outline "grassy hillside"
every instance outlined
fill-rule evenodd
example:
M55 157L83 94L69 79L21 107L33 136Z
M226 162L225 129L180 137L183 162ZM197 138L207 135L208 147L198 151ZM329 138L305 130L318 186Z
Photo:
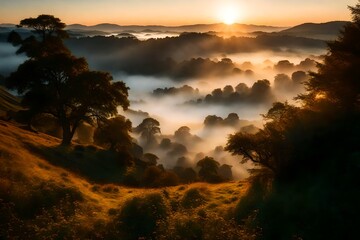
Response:
M199 224L206 223L207 219L222 219L225 228L239 234L240 228L231 229L228 225L231 221L232 212L238 201L248 188L248 182L232 182L213 185L202 183L157 189L148 189L132 188L111 184L100 184L91 182L71 171L61 167L55 159L63 157L73 150L58 147L61 140L44 134L26 131L8 122L0 121L0 212L5 218L5 222L0 221L0 225L4 225L0 231L0 236L15 237L19 235L22 239L26 235L33 239L64 239L76 236L81 238L100 239L111 236L120 239L130 226L118 223L124 207L136 197L145 198L150 194L155 194L163 199L167 210L166 223L163 227L173 224L180 219L187 219L194 214L198 217L191 217L191 221L199 220ZM99 224L104 228L95 236L92 232ZM159 234L156 238L161 239L160 235L166 239L171 233L163 229L163 235ZM175 234L187 234L188 229L183 233L180 224L173 226L175 230L180 227L181 232ZM66 158L62 161L69 161L68 166L77 159L71 158ZM142 221L140 216L131 227ZM81 161L86 164L86 154ZM161 225L156 228L161 232ZM134 239L131 236L123 239ZM205 219L200 220L199 215ZM202 239L215 239L210 237ZM123 217L121 222L126 222ZM92 147L93 152L97 149ZM206 228L202 226L201 231Z

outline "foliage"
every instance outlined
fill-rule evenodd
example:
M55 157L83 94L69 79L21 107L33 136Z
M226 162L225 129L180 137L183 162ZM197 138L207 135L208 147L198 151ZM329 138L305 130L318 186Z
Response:
M317 73L312 73L312 77L306 84L308 93L299 97L307 107L318 108L322 105L330 106L339 109L337 110L355 111L353 110L359 111L360 73L359 65L360 63L360 46L357 44L360 40L360 23L359 14L360 4L358 4L354 7L350 7L353 18L353 22L347 24L342 31L338 39L338 40L328 43L328 54L326 55L323 63L318 65L318 69Z
M219 168L220 164L211 157L206 157L202 159L197 163L197 167L200 167L199 173L198 174L201 180L203 180L207 182L211 182L213 183L217 182L221 182L222 180L218 173Z
M116 151L122 151L126 150L130 148L132 144L132 139L129 133L132 128L131 122L123 116L118 116L113 118L107 119L100 123L94 134L94 139L95 143L103 146L107 146L109 150Z
M169 213L168 207L162 195L157 193L153 193L155 194L150 194L143 197L136 197L126 202L122 208L120 213L118 217L119 227L126 230L126 239L153 238L155 234L156 229L159 222L166 219Z
M288 136L284 129L298 128L300 123L298 119L300 112L299 108L292 106L287 103L273 103L273 106L264 117L268 122L265 124L264 129L259 130L256 134L250 134L242 132L241 131L233 135L230 135L227 145L225 149L234 154L238 154L242 156L242 163L249 161L272 170L274 174L279 176L284 174L288 174L288 169L291 162L287 161L293 153L289 139L292 135Z
M41 113L45 113L50 115L59 121L63 131L63 144L66 145L70 144L74 134L80 123L84 121L90 123L96 119L103 119L108 117L117 113L117 107L121 106L125 109L129 106L128 98L128 89L123 82L116 82L112 83L112 76L108 73L104 72L90 71L85 59L72 56L61 40L66 36L64 29L65 25L59 19L49 15L41 15L35 19L31 18L22 20L20 24L27 27L33 28L35 33L38 37L31 36L23 40L17 33L11 33L8 40L16 46L20 46L18 53L25 52L30 58L20 65L17 70L10 75L6 80L7 87L11 89L17 90L19 94L23 94L22 104L28 109L32 117Z
M254 226L261 229L261 239L352 239L357 237L358 217L354 213L359 211L358 203L360 196L357 178L358 174L360 131L359 123L360 119L359 96L360 96L359 67L360 52L358 43L360 38L360 4L350 8L353 15L353 22L347 24L336 41L329 43L329 51L325 58L323 63L318 65L318 73L312 73L310 78L306 83L307 93L297 97L304 106L300 107L291 106L287 103L275 103L264 117L267 122L262 130L253 135L239 132L230 136L226 149L231 152L242 156L243 162L250 161L258 165L260 172L271 171L271 176L266 177L270 182L273 178L271 192L264 183L254 185L246 197L241 199L235 211L237 220L241 221L252 216Z
M221 240L225 238L229 240L237 240L242 239L246 240L255 239L254 236L243 229L231 220L225 218L219 214L218 214L201 209L197 212L194 212L190 214L181 214L177 213L173 215L171 215L166 225L163 226L161 225L159 230L158 239L164 240L168 239L181 240L185 239L190 240Z
M179 180L177 175L173 172L167 171L156 166L148 166L150 167L146 168L143 174L142 179L143 185L149 187L156 187L171 186L175 186L179 184Z
M160 126L159 128L160 124L156 119L150 118L145 118L134 130L134 132L139 133L141 134L141 138L144 140L146 145L150 146L156 143L155 135L159 133L161 133Z
M202 192L197 188L192 188L188 190L187 190L184 195L182 199L181 198L181 203L184 208L196 208L202 205L206 202L206 198Z

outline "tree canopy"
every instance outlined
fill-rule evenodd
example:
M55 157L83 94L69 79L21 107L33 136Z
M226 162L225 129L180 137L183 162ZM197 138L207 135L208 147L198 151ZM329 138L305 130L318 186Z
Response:
M218 174L219 167L220 165L214 158L205 156L206 157L197 162L197 167L200 167L199 173L198 173L200 178L205 181L210 182L219 182L221 181L221 177Z
M132 139L129 133L132 128L131 122L123 116L116 116L116 117L104 120L99 125L94 134L94 140L97 144L105 146L114 151L122 151L126 150L130 148L132 144Z
M150 145L156 142L155 135L159 133L161 133L160 126L159 128L160 124L156 119L150 118L145 118L133 131L141 134L141 138L144 140L147 145Z
M18 34L14 32L10 34L9 39L15 46L20 46L18 53L26 53L29 59L20 65L17 70L10 75L6 80L6 86L11 89L17 90L19 94L23 94L23 98L22 103L33 116L40 114L47 114L58 120L63 130L63 139L62 144L69 145L77 128L82 121L92 123L98 119L103 119L117 114L117 107L120 106L125 109L129 106L128 95L128 89L124 83L120 81L114 82L112 77L108 72L90 71L86 59L73 56L63 43L63 38L66 38L65 25L59 19L49 15L41 15L37 18L29 18L21 21L19 25L34 29L34 35L23 40Z
M229 137L226 149L232 153L241 156L243 162L250 161L258 166L253 177L253 184L248 193L239 203L238 210L241 214L245 213L244 209L249 211L241 217L241 221L256 214L254 222L258 223L257 227L261 229L261 239L352 239L357 237L358 216L354 212L359 212L359 200L360 196L358 176L360 159L359 154L360 144L360 44L360 3L354 7L350 7L353 17L353 22L347 24L337 40L328 44L329 51L325 56L324 61L318 65L318 72L311 74L311 78L305 82L307 92L297 98L303 106L299 107L284 103L275 103L271 109L263 116L265 123L263 128L254 134L247 134L239 131ZM328 226L336 226L331 230ZM304 228L305 222L308 227Z
M314 108L318 108L325 105L329 107L347 111L359 111L360 103L360 47L358 43L360 42L360 4L358 4L354 7L349 7L352 13L353 21L347 24L341 32L337 40L328 43L328 52L323 62L318 64L318 71L311 74L311 79L306 83L307 93L299 97L307 107Z

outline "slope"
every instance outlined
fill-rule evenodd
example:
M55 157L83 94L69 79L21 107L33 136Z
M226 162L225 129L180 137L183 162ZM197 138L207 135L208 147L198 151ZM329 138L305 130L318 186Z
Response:
M122 207L127 200L153 193L158 193L165 197L172 206L181 204L189 189L197 189L205 199L194 208L202 209L221 216L226 216L236 205L239 199L248 188L248 182L232 182L214 185L202 183L157 189L149 189L133 188L111 184L100 184L89 181L73 172L52 163L54 158L61 158L73 149L59 147L60 139L55 138L41 133L29 132L12 123L0 121L0 215L9 202L13 211L4 218L12 229L17 221L22 223L18 226L30 226L35 229L39 229L45 221L49 221L45 227L46 231L41 233L41 239L52 239L47 234L55 234L53 229L58 229L58 216L61 212L63 228L67 227L74 231L80 229L88 234L99 223L106 224L112 221L114 216ZM172 215L186 215L193 211L193 207L188 210L180 208L172 208ZM66 200L70 200L65 207L66 216L63 216L62 205ZM66 215L69 209L75 209L71 217ZM25 230L12 230L14 235L9 234L13 236ZM52 149L49 154L41 153ZM3 231L10 230L4 227ZM5 213L11 211L6 209ZM55 207L56 211L51 209Z

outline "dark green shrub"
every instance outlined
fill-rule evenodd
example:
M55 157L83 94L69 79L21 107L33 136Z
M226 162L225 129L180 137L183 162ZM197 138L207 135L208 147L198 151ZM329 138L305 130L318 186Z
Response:
M205 197L200 191L198 188L192 188L185 192L185 193L182 199L181 198L181 203L184 208L194 208L198 207L202 205L206 202L206 198Z
M144 197L136 197L132 199L127 201L122 208L117 220L120 224L120 228L125 230L126 239L137 239L142 237L145 238L153 238L155 234L157 226L160 221L164 221L167 217L169 212L168 207L162 195L158 193L153 193L155 194L150 194Z
M201 221L196 221L196 219L183 219L182 221L178 221L175 225L175 234L174 239L178 239L180 240L184 239L191 240L198 240L203 239L203 229L201 224L199 222Z

